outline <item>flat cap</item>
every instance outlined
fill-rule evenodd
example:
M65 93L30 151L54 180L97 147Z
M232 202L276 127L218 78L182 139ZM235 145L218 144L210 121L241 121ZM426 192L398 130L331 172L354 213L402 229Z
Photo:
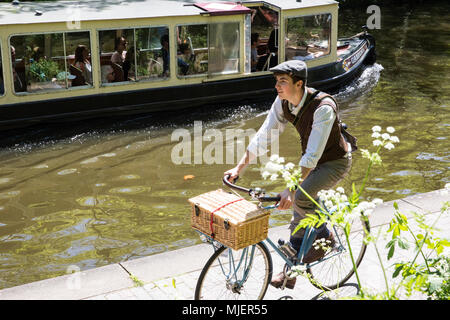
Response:
M305 80L307 79L307 66L305 62L300 60L290 60L281 63L274 67L269 69L271 72L282 73L291 74Z

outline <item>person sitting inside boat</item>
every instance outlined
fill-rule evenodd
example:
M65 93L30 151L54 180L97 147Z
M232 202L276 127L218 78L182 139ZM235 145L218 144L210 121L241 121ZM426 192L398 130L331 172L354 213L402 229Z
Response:
M160 41L161 45L161 54L163 61L163 71L162 76L165 76L163 77L169 76L170 71L169 66L170 57L169 52L169 38L168 34L166 34L161 37Z
M257 48L260 42L259 39L259 34L257 33L252 33L251 36L251 72L253 72L257 71L256 66L257 66L259 55L258 57L258 52Z
M101 71L102 83L110 83L114 81L115 77L114 70L111 65L104 65L102 66L101 67Z
M258 46L260 45L260 41L259 34L257 33L252 33L251 36L251 72L262 71L263 66L265 61L267 61L268 53L267 53L260 55L258 53Z
M123 37L119 37L115 39L115 50L116 50L112 56L111 57L111 62L115 63L121 66L122 66L126 56L126 49L128 44L127 40Z
M181 43L179 46L179 51L180 53L177 60L178 65L179 69L183 75L187 75L189 70L190 63L194 60L195 56L193 55L188 43Z
M84 83L92 84L92 67L89 60L89 52L86 46L84 45L78 45L76 49L75 50L75 56L74 67L75 67L81 71L81 74L84 79ZM72 85L74 85L73 83L74 81L73 80Z
M134 81L135 79L135 51L134 47L129 47L131 48L127 51L123 65L124 81Z
M14 90L16 92L22 92L26 91L26 86L25 82L21 80L21 79L16 71L16 60L15 49L12 45L11 47L11 51L12 69L13 76Z

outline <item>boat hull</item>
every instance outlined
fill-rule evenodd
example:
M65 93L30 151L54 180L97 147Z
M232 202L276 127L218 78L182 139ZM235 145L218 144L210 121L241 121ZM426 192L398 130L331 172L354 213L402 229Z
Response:
M276 94L274 77L270 74L249 77L217 81L211 81L193 85L184 85L161 88L153 88L141 90L134 90L103 94L88 95L61 99L44 100L20 104L0 106L0 130L27 126L43 122L68 121L125 114L128 115L173 110L190 109L204 105L222 105L236 102L241 104L275 98ZM364 64L373 63L375 58L375 43L368 38L362 41L358 48L345 57L334 63L311 68L308 71L308 86L330 93L346 84L357 76L361 71ZM359 55L350 67L345 65L345 61L350 61L355 54Z

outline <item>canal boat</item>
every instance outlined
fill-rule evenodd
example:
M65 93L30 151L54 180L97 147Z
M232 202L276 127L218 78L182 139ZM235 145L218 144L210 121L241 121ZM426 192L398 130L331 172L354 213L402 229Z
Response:
M0 129L25 126L46 121L64 121L124 114L133 114L193 109L200 106L253 101L275 97L274 80L269 68L283 61L295 59L304 60L309 67L308 86L329 92L337 89L358 75L364 65L373 64L375 60L375 40L366 30L347 39L338 39L338 2L331 0L282 0L227 2L186 2L163 0L122 1L113 0L39 2L15 2L0 4Z

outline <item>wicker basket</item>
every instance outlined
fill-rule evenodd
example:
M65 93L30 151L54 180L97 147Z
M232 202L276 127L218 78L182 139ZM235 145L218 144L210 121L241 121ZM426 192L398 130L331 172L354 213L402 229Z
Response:
M192 206L191 222L193 228L201 232L210 236L222 244L235 250L238 250L259 242L267 238L268 228L269 212L262 210L255 204L233 194L232 194L219 189L188 199Z

